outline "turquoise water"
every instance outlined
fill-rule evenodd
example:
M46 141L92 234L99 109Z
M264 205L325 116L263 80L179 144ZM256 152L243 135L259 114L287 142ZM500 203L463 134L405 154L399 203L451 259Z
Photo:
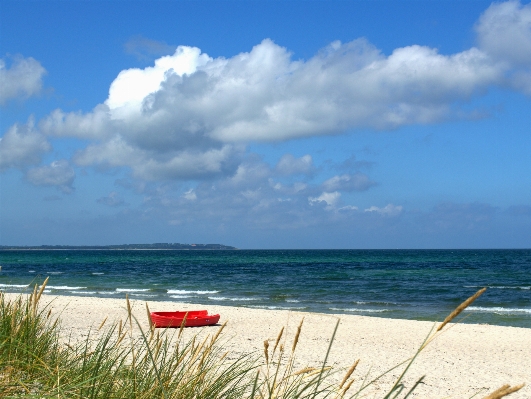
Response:
M182 302L331 313L368 315L377 317L425 320L440 320L462 301L482 287L489 288L465 313L465 322L514 326L531 328L531 250L267 250L205 251L67 251L0 251L0 290L7 292L30 292L28 285L50 278L46 292L56 295L66 295L123 298L127 292L131 297L151 302L172 300Z

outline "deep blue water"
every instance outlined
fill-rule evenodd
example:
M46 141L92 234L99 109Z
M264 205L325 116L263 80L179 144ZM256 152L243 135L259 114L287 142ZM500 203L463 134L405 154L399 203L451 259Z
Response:
M465 313L465 322L515 326L531 328L531 250L247 250L225 251L0 251L0 290L7 292L30 292L28 285L41 282L50 276L47 292L56 295L93 296L119 298L128 293L131 297L150 301L174 300L178 302L297 310L301 311L368 315L380 317L425 320L441 320L458 304L484 286L489 288Z

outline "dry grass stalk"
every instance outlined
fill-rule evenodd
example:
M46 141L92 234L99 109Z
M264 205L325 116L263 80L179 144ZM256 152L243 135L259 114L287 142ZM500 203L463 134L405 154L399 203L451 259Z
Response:
M513 387L509 387L511 386L507 384L499 388L498 389L482 399L498 399L520 390L526 384L521 384Z
M35 284L34 289L31 295L30 300L34 316L36 314L37 306L37 299L36 301L37 295L37 284Z
M227 325L227 321L225 321L220 327L217 332L213 337L211 343L211 345L215 343L217 340L219 336L223 330L226 326Z
M349 369L345 375L342 381L339 386L339 389L341 389L345 383L355 370L360 360L359 359L354 362L354 363Z
M160 351L162 344L162 340L159 339L157 342L157 344L154 357L155 361L157 359L160 352Z
M278 335L273 349L272 356L273 356L275 352L280 341L284 331L284 327L282 327Z
M269 364L269 356L268 352L269 344L268 340L265 340L264 343L264 352L265 356L266 364Z
M121 336L122 332L122 328L123 328L122 324L122 320L120 318L119 322L118 331L118 336Z
M155 327L151 327L150 332L150 334L148 342L151 343L155 335Z
M205 345L205 344L209 337L209 335L207 335L201 343L196 349L197 354L198 353L202 350Z
M148 306L148 305L147 301L145 304L146 308L147 316L150 329L152 329L153 325L153 323L151 319L151 313Z
M482 294L486 291L486 288L483 288L478 291L472 296L470 297L462 303L451 313L446 318L442 323L437 329L437 331L441 331L443 327L450 322L472 303Z
M98 328L98 331L100 331L102 327L103 327L106 322L108 317L105 317L104 319Z
M49 278L48 276L44 281L37 295L36 300L36 304L38 303L41 297L48 282Z
M126 294L126 300L128 316L130 326L130 330L132 334L132 311L130 303L128 296L128 294Z
M350 388L355 381L353 378L345 387L342 392L341 396L344 396L346 393Z
M127 335L125 331L123 334L119 336L118 340L116 342L115 346L118 346L123 340L126 336Z
M315 367L307 367L302 369L297 372L293 373L294 376L298 375L312 372L318 369L314 368Z
M183 330L186 323L187 317L188 317L188 313L187 311L180 326L179 333L178 332L178 337L179 339L181 335Z
M313 371L308 374L308 376L317 375L317 374L321 374L325 371L333 369L332 368L332 366L327 366L325 367L317 368Z
M295 334L294 342L292 348L292 352L294 352L296 348L299 338L302 327L303 321L304 321L304 317L303 317L297 329L296 336Z

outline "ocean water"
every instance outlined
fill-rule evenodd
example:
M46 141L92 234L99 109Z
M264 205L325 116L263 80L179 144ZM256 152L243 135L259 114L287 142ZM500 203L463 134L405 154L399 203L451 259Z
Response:
M59 251L0 251L0 290L6 292L30 292L32 285L50 277L46 292L55 295L64 295L124 298L126 293L132 298L149 301L151 310L156 310L156 301L171 301L203 304L207 309L210 304L273 309L289 309L308 312L369 315L377 317L440 321L461 302L482 287L489 288L463 315L465 323L483 323L531 328L531 250L245 250L223 251L173 251L169 250L105 251L63 250Z

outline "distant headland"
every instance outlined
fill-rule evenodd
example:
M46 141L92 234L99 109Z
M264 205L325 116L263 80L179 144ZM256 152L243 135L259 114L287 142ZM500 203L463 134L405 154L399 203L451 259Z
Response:
M152 244L132 244L110 245L98 246L94 245L90 246L74 245L52 245L30 246L12 246L0 245L0 250L235 250L238 248L220 244L192 244L170 243L154 243Z

